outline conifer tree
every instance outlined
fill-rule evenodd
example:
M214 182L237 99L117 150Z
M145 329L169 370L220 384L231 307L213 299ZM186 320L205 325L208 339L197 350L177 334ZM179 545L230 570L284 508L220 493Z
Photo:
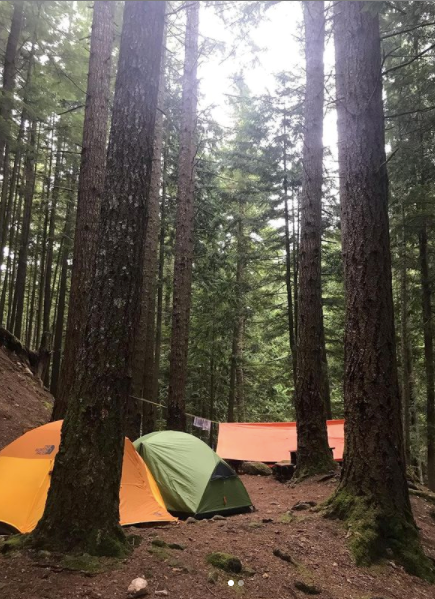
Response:
M149 192L165 12L165 2L144 2L126 1L107 159L107 167L98 232L97 254L91 291L84 346L80 349L76 380L72 389L62 430L61 444L55 462L44 514L33 534L33 543L37 546L94 554L118 556L127 553L126 538L119 524L119 494L124 447L125 408L131 392L130 376L133 348L133 332L138 325L146 209Z

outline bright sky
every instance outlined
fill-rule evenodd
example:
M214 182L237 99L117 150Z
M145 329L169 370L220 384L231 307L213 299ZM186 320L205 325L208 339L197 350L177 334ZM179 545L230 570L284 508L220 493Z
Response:
M214 117L223 124L228 123L229 115L225 94L230 91L230 77L243 68L246 82L255 96L268 90L273 91L276 86L273 74L285 71L299 71L305 68L303 49L298 38L302 32L302 3L298 1L286 1L271 7L258 27L251 29L251 38L258 47L264 50L258 54L259 63L253 67L249 65L252 60L252 51L244 45L238 48L236 57L223 60L228 54L217 53L215 58L202 62L199 70L200 82L200 92L204 96L202 102L203 107L214 104L218 106L214 111ZM203 7L200 16L200 32L202 36L225 42L228 48L232 47L237 33L223 23L211 8ZM327 110L324 127L324 146L332 149L335 157L337 140L335 111ZM325 55L325 75L330 74L334 60L334 50L332 40L327 40Z

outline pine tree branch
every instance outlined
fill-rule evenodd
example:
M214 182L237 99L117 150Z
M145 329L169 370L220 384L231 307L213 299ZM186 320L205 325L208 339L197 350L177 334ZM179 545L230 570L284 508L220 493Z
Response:
M421 23L415 26L406 29L398 30L394 31L390 33L386 33L380 37L382 40L386 39L403 34L408 33L421 28L430 26L435 25L435 21L427 23Z
M435 47L435 43L434 43L426 49L421 52L408 61L399 65L397 65L388 69L381 74L384 76L390 73L407 66L411 64L426 54Z
M76 106L59 113L56 114L59 116L64 115L75 111L85 107L85 104L81 104L77 106Z
M387 120L396 118L407 115L413 114L422 113L430 111L435 110L435 105L425 108L418 109L407 111L405 111L400 113L396 113L389 115L385 115L385 119Z

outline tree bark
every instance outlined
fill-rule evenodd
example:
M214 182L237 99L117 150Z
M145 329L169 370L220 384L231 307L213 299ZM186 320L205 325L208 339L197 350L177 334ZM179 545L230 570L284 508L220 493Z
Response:
M110 96L111 57L114 33L114 3L106 0L97 0L94 5L87 92L83 132L81 162L78 189L78 198L71 284L64 354L61 367L60 379L52 414L52 420L62 419L66 412L69 394L76 376L76 369L79 349L83 341L92 275L97 247L98 225L106 166L106 149Z
M401 405L397 373L388 213L388 184L386 164L381 71L381 52L378 13L371 10L367 2L336 2L334 9L334 30L335 38L341 210L346 302L344 394L345 410L345 453L340 485L330 501L330 514L352 523L351 547L358 564L369 564L387 555L393 556L410 572L427 577L432 577L431 566L422 551L409 500L401 418Z
M158 107L156 116L154 149L145 239L143 274L143 284L141 300L141 316L136 338L133 362L132 387L132 394L136 397L142 397L146 400L155 401L154 390L155 333L156 303L156 290L158 265L160 193L162 176L163 120L165 89L165 53L166 35L164 35L162 50L160 82L159 86ZM139 437L141 428L141 416L136 400L132 399L127 413L126 434L130 439L135 440ZM154 405L142 401L141 409L142 415L142 434L153 432L155 414Z
M230 367L229 390L228 405L227 418L227 422L231 423L235 421L236 392L236 368L235 357L237 350L237 334L236 327L233 327L232 341L231 354Z
M131 371L135 329L139 319L146 209L149 193L165 11L165 2L138 2L129 0L125 5L105 180L98 231L97 252L90 297L84 344L79 353L76 379L72 389L63 426L61 444L55 462L44 514L33 535L33 545L70 551L109 555L125 555L127 548L125 535L119 525L119 494L124 447L125 408L131 392Z
M42 327L42 334L40 348L41 351L48 351L51 345L51 319L50 319L52 304L52 273L53 267L54 245L55 230L57 207L59 196L59 190L61 181L63 157L62 151L63 139L58 131L58 136L56 150L56 162L55 166L53 187L51 191L51 202L49 210L49 218L46 255L45 263L44 286L43 312ZM48 388L48 376L49 368L47 368L44 379L44 383Z
M19 340L21 337L24 306L25 287L26 281L30 229L35 182L36 140L37 122L35 120L29 124L29 138L28 147L25 164L25 180L24 203L22 226L18 259L18 266L15 286L14 309L13 314L14 328L13 333Z
M12 204L11 208L12 212L10 222L10 226L8 234L8 247L10 248L14 247L14 241L16 236L21 209L21 195L17 191L17 185L14 185L13 194L11 189L10 193L12 193ZM0 319L1 325L6 320L7 327L9 324L9 309L5 319L5 311L7 294L10 284L9 280L12 276L12 253L9 251L7 259L0 303ZM19 173L18 171L16 181L18 181ZM19 171L19 165L17 170Z
M61 270L59 286L59 295L57 305L57 311L55 325L52 362L52 367L50 389L51 394L56 398L57 397L61 363L62 345L64 326L66 301L68 274L68 263L71 247L70 238L71 240L74 197L74 193L70 193L68 200L66 213L61 252ZM73 188L76 177L76 171L70 178L70 183Z
M22 150L21 145L23 140L25 125L26 113L26 109L23 109L18 134L16 140L16 150L14 158L14 162L10 179L7 181L9 167L5 167L3 173L3 181L1 193L1 201L5 206L5 214L0 219L1 226L0 229L0 268L3 263L3 256L9 227L12 214L12 207L16 184L21 161L21 156ZM5 164L7 162L5 158Z
M182 114L178 171L178 183L176 229L171 343L167 427L174 430L185 430L186 425L185 406L185 392L187 377L188 346L192 275L194 210L196 135L197 103L198 30L199 20L199 1L194 1L186 5L187 18L183 83Z
M45 182L45 201L43 202L44 212L44 218L41 245L41 254L39 280L38 304L37 317L35 327L35 346L40 347L42 340L41 329L41 325L43 321L44 305L44 299L46 268L47 245L49 221L50 215L50 196L51 176L53 160L53 128L50 144L50 149L48 159L46 163L44 176Z
M3 166L5 147L9 137L10 121L12 113L13 103L13 93L15 85L17 52L23 20L23 16L24 2L20 0L15 0L10 32L8 38L5 54L3 73L3 84L0 108L0 165ZM4 206L0 206L0 222L2 222L4 217Z
M11 256L11 265L10 274L11 272L8 291L8 302L7 325L8 330L10 331L14 329L14 314L16 314L16 306L14 300L14 295L19 249L19 236L21 232L24 189L23 191L22 173L17 186L18 199L17 210L15 222L15 226L10 228L10 243L8 247L11 248L10 254Z
M163 308L164 269L165 257L166 214L166 186L168 153L165 148L163 163L162 194L160 212L159 254L158 263L157 292L156 321L155 356L154 363L153 386L153 397L159 398L159 382L162 336ZM143 418L143 425L147 423L147 414ZM143 431L147 428L143 426Z
M323 174L323 139L324 66L323 61L325 27L324 2L304 2L304 14L306 42L306 69L307 75L305 109L305 128L303 158L303 177L301 207L301 229L299 253L299 296L297 366L297 375L295 399L296 416L298 431L298 443L296 477L301 478L329 471L334 468L334 464L328 442L326 422L326 405L324 395L324 376L322 371L323 357L322 340L324 342L321 285L321 209Z
M285 164L284 187L284 208L285 230L286 271L287 310L288 318L289 341L291 356L293 381L296 389L296 374L297 370L296 349L296 344L294 324L294 311L293 306L292 283L291 260L292 260L291 251L290 220L288 193L288 185L286 167L286 158L284 158Z
M435 490L435 393L434 350L432 316L431 286L429 274L427 225L424 223L419 232L419 255L421 279L424 346L426 385L427 411L427 472L428 486L431 490Z
M405 454L408 466L412 464L411 428L412 411L414 400L414 391L411 350L409 335L408 313L409 307L407 269L406 235L405 230L405 215L403 203L402 204L402 233L400 257L400 330L401 354L401 371L402 377L401 386L403 406L403 426L404 434Z

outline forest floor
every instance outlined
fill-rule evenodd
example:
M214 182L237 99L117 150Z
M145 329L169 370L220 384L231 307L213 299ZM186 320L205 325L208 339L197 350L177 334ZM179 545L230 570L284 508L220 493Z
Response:
M242 479L257 510L253 513L232 516L224 520L205 520L194 523L181 522L161 527L129 528L127 532L141 537L142 542L128 559L122 562L101 563L102 570L96 573L73 570L80 564L68 562L52 555L31 556L19 552L0 555L0 597L7 599L127 599L129 583L137 577L145 577L149 584L149 597L156 596L154 592L166 590L169 599L235 598L258 599L300 599L308 596L306 591L317 592L318 599L435 599L435 587L406 574L394 561L370 568L355 568L347 544L348 532L341 523L327 520L314 510L292 511L292 507L299 501L312 501L319 504L333 492L336 481L312 482L295 486L279 483L273 478L244 475ZM13 356L0 349L0 449L27 430L48 421L52 399L29 370ZM413 508L427 554L435 560L435 527L434 506L423 499L412 498ZM240 558L244 571L238 576L215 570L206 562L207 554L216 551L231 553ZM151 545L156 539L185 546L184 550L161 548ZM274 555L276 549L289 556L290 563ZM86 567L95 565L85 559ZM234 586L228 586L228 580L234 580ZM217 580L210 579L217 574Z
M353 563L347 545L347 531L340 523L324 519L320 514L312 510L297 512L290 519L285 513L299 501L313 501L320 504L334 489L335 481L306 483L293 487L273 479L244 475L243 480L257 509L254 513L233 516L223 520L189 523L181 522L156 528L129 528L128 532L141 536L142 543L127 560L96 574L70 571L67 564L61 565L50 556L30 557L19 553L0 556L0 596L10 599L67 599L78 598L127 599L129 583L137 577L145 577L149 584L149 596L159 596L156 591L167 591L168 599L233 598L239 596L248 599L298 599L310 596L298 588L305 584L322 599L435 599L435 587L406 574L392 561L370 568L357 568ZM419 498L413 498L413 508L427 554L435 559L435 521L430 513L434 506ZM209 581L213 568L206 563L206 556L213 551L227 552L239 557L246 572L234 576L219 570L217 582ZM184 550L153 548L151 542L157 538L164 541L184 545ZM295 563L289 563L273 555L276 548L291 556ZM231 588L227 583L230 579L236 582Z
M14 354L0 348L0 449L21 435L28 430L47 422L50 416L52 401L52 396L43 388L39 379L33 375L29 368L20 362Z

